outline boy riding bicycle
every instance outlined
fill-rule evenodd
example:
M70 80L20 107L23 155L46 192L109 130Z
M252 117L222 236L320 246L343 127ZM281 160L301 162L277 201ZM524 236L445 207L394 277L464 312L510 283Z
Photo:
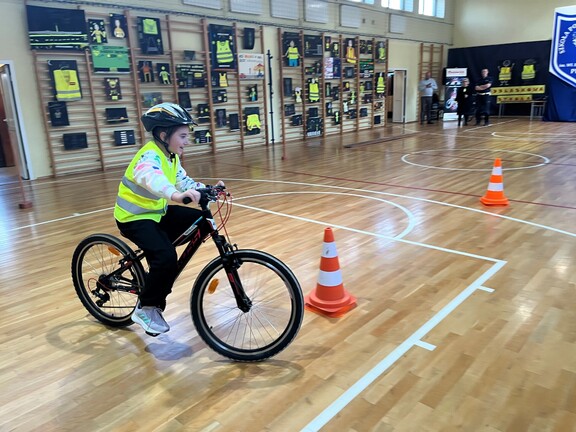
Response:
M189 143L192 126L196 124L188 112L178 105L170 103L161 103L149 109L141 118L146 131L151 132L154 138L141 148L136 154L126 170L119 187L114 213L117 225L122 235L134 242L145 254L149 265L149 271L139 297L139 302L131 317L134 322L142 326L147 333L154 336L167 332L170 328L162 314L166 307L166 299L172 289L177 273L177 254L173 241L201 216L201 210L177 205L168 205L170 201L174 203L183 203L188 200L198 204L201 196L197 190L206 186L190 178L180 163L185 144ZM217 185L225 186L220 180Z

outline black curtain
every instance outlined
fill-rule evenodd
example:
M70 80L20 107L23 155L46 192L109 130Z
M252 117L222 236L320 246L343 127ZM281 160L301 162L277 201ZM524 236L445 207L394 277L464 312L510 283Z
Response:
M499 86L498 76L499 68L506 59L515 65L512 69L512 78L508 85L513 86L524 85L521 76L524 60L529 59L535 59L536 78L529 84L543 84L547 86L547 95L550 100L549 88L548 84L551 76L548 71L551 45L551 40L520 43L449 49L447 67L467 67L471 85L481 78L481 69L485 68L489 69L489 75L494 79L493 86ZM528 104L508 104L506 108L506 114L519 115L529 115L530 108ZM493 114L499 109L497 103L491 103Z
M576 121L576 87L572 86L564 81L549 73L548 87L547 89L548 97L546 107L543 118L544 121L561 121L572 122Z

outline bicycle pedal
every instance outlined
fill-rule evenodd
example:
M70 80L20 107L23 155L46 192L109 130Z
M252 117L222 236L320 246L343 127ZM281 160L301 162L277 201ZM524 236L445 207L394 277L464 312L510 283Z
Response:
M149 335L149 336L156 337L161 333L154 333L146 331L145 333Z

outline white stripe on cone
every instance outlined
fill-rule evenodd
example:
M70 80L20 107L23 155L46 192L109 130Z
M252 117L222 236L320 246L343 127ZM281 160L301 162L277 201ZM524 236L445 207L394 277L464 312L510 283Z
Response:
M488 186L488 190L493 191L503 191L503 183L492 183L490 182Z
M322 253L322 257L328 258L332 258L337 257L337 253L336 246L335 242L330 242L328 243L324 242L323 245Z
M500 166L498 167L494 167L492 173L495 175L502 175L502 167Z
M338 286L343 283L343 279L340 270L331 272L328 272L320 270L318 278L318 284L327 287L331 287Z

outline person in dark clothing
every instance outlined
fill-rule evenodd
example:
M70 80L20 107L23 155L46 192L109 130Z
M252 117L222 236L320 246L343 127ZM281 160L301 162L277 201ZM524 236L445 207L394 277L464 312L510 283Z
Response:
M484 126L489 125L490 105L490 92L493 80L488 74L489 72L487 68L483 68L481 72L481 78L477 81L475 86L476 96L476 125L479 125L483 114L484 116Z
M457 89L457 93L456 98L457 104L458 126L460 126L463 118L465 127L468 123L472 99L472 91L469 85L469 79L465 77L462 81L462 86Z

